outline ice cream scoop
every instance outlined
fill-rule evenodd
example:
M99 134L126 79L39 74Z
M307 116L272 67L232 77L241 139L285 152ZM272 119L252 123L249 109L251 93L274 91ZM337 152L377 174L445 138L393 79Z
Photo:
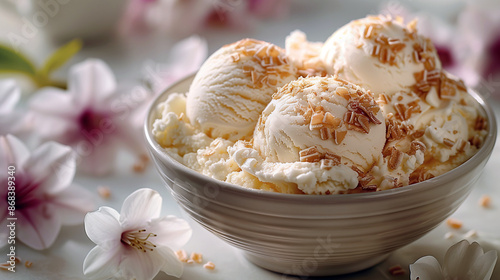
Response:
M368 16L368 17L352 21L336 31L327 39L321 51L320 56L329 74L336 74L340 77L357 84L368 90L372 91L376 96L380 93L392 94L398 91L407 89L418 83L420 79L415 73L423 73L424 69L429 72L441 69L441 64L436 51L432 43L429 39L418 34L416 28L416 22L412 22L407 25L402 24L402 20L393 20L389 17L379 16Z
M251 39L245 39L222 47L207 59L196 75L187 95L186 114L191 123L212 138L220 137L231 140L246 139L250 138L260 113L271 99L272 94L281 86L296 78L296 68L287 57L284 50L270 43Z
M253 146L236 145L230 151L231 156L242 170L256 176L261 182L280 183L287 182L297 184L299 189L306 193L328 194L345 192L358 186L358 177L368 171L381 155L385 142L385 120L379 107L371 94L358 86L335 77L308 77L295 80L280 88L261 115L254 131Z
M334 77L309 77L296 80L284 86L274 95L272 100L262 113L254 133L253 145L266 160L273 162L319 161L327 154L339 158L342 163L350 166L354 165L366 171L380 155L385 143L385 120L379 107L371 94L360 87ZM314 147L318 153L310 154L306 151Z

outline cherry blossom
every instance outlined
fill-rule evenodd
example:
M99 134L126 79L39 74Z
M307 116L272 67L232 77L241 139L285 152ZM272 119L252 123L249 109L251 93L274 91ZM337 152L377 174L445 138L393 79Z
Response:
M32 112L34 116L34 127L42 139L53 140L72 147L76 152L78 157L79 169L86 173L97 175L107 174L112 170L119 147L126 147L138 155L146 153L140 131L130 124L130 120L134 112L144 101L143 99L136 100L117 90L116 80L111 70L103 61L96 59L89 59L72 67L69 74L67 91L51 87L43 88L33 96L29 103Z
M4 171L0 173L0 184L5 187L0 188L0 236L5 236L8 232L10 222L15 222L16 232L16 238L31 248L39 250L48 248L54 243L60 231L62 225L74 225L82 223L84 214L93 209L93 198L90 192L72 183L75 172L75 161L74 154L71 148L54 142L46 142L31 152L27 148L20 140L10 134L6 136L0 136L0 168ZM0 238L0 248L8 243L8 238Z
M94 212L88 213L85 219L85 229L88 236L97 246L90 251L84 261L83 268L84 274L91 279L137 279L148 280L156 276L160 270L170 275L181 277L183 270L183 265L172 249L178 249L188 241L191 235L191 229L187 222L172 216L160 217L162 199L158 192L144 187L134 192L124 200L120 213L113 209L105 206Z

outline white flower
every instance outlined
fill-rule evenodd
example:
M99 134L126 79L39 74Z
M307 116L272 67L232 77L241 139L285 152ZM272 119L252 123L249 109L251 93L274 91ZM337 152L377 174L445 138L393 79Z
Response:
M16 230L16 238L30 247L39 250L50 247L58 235L62 225L72 225L81 224L85 213L93 209L93 198L89 192L84 189L72 184L75 171L75 160L71 148L53 142L45 143L30 153L23 143L13 136L0 137L0 187L0 197L4 198L0 202L0 237L6 235L10 229L6 226L10 223L6 218L15 218ZM8 243L8 238L0 238L0 248ZM14 197L15 204L10 203L9 197Z
M443 267L433 256L426 256L417 260L414 264L410 265L411 276L411 280L489 280L491 276L497 260L497 252L493 250L484 253L483 250L477 242L470 244L467 240L463 240L449 248L445 256Z
M43 88L29 101L34 116L34 126L40 136L44 139L53 140L72 147L76 152L78 157L79 169L87 173L100 175L105 174L112 170L119 147L123 145L139 155L145 153L141 132L130 124L130 120L134 112L145 100L135 100L124 95L118 91L114 75L107 65L102 60L90 59L71 67L70 71L67 92L57 88Z
M181 277L183 270L183 266L172 249L178 249L188 241L191 235L191 230L187 222L174 216L160 217L162 198L157 192L151 189L144 188L136 191L127 197L124 202L120 213L110 207L101 207L98 211L89 213L85 218L85 229L88 236L97 246L92 249L84 260L83 269L85 275L92 279L107 279L113 277L119 279L127 279L148 280L153 278L160 270L170 275Z

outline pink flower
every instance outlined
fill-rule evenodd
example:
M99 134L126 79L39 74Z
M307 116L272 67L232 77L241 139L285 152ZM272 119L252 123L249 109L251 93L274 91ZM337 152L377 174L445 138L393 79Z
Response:
M191 236L191 228L186 221L172 216L160 217L162 201L161 197L155 190L144 188L136 191L127 197L123 203L120 213L110 207L102 207L97 211L88 213L85 218L85 229L88 236L97 246L90 251L84 261L83 268L84 274L91 279L136 279L149 280L154 278L160 270L170 275L181 277L184 267L172 249L178 249L186 243Z
M76 152L78 157L79 169L87 173L98 175L106 174L112 170L119 147L123 146L129 148L136 153L141 154L145 152L140 131L130 125L129 122L134 110L142 104L143 99L134 99L117 91L115 77L107 65L102 60L90 59L71 67L70 71L67 91L54 88L42 88L30 101L30 106L35 117L34 126L40 136L44 139L53 140L72 147Z
M74 155L70 147L64 146L54 142L45 143L30 153L24 144L13 136L0 137L0 186L0 197L3 197L0 201L0 236L5 237L9 232L9 224L14 221L16 229L16 238L31 248L39 250L50 247L58 235L62 225L74 225L82 223L84 214L94 208L91 194L84 189L72 184L75 171L75 162ZM0 238L0 248L8 243L8 238Z

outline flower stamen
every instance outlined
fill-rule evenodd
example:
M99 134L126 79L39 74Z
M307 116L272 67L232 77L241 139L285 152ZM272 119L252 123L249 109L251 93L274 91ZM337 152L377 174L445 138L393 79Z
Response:
M155 237L158 235L153 233L148 233L147 234L146 229L140 229L140 230L125 232L122 235L121 241L125 244L137 249L143 251L143 252L152 251L157 247L155 244L148 240L151 237Z

